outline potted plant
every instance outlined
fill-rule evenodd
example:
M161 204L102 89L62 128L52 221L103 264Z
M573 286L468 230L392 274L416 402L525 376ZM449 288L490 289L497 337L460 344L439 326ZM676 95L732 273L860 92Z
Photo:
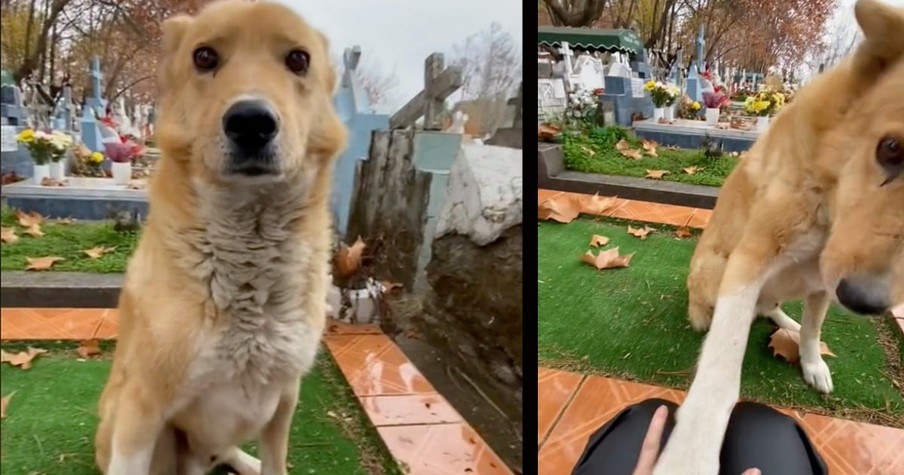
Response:
M675 85L671 84L667 84L666 87L667 100L666 101L666 106L664 110L664 118L668 121L674 120L675 116L675 104L680 96L682 91Z
M51 141L54 145L54 149L49 166L49 171L50 177L54 180L61 181L65 179L65 161L67 152L74 142L71 136L61 131L54 131L51 135Z
M16 140L26 146L34 163L33 179L36 184L42 184L45 178L50 176L49 165L56 149L52 139L51 134L38 130L38 131L28 128L19 133Z
M768 90L763 90L755 95L748 97L745 101L744 108L747 113L757 117L756 130L763 133L768 127L769 121L769 117L773 115L784 105L785 101L784 95L779 92Z
M132 161L134 157L140 154L141 147L129 142L125 143L119 142L109 142L104 144L107 157L111 159L111 167L112 177L116 184L127 185L130 183L132 176Z
M671 106L676 100L681 91L675 86L651 80L644 85L644 90L650 93L654 106L654 112L653 119L658 122L661 119L666 118L666 106ZM672 115L670 110L669 115Z
M724 90L717 88L715 92L703 92L703 101L706 108L706 121L708 125L715 125L718 123L720 114L722 108L728 106L730 103L730 98L725 94Z

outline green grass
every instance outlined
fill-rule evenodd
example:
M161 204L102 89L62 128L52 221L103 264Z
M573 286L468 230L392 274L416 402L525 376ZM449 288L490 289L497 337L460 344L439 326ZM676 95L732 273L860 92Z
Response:
M615 144L624 137L634 149L642 150L641 141L626 129L614 127L596 129L576 136L565 134L563 147L566 169L581 172L644 178L647 174L647 170L666 170L671 172L663 176L663 180L699 185L721 186L728 175L738 162L738 158L725 155L721 158L709 159L699 150L669 150L661 146L657 150L658 157L652 157L645 154L642 159L634 160L625 157L615 149ZM703 169L692 175L687 174L683 169L694 166Z
M687 300L685 282L695 239L677 240L670 228L663 226L643 241L626 234L625 223L614 220L591 221L580 219L566 225L549 222L538 223L538 357L541 365L567 367L676 387L687 387L704 335L691 330L686 317ZM759 401L793 407L818 408L826 411L849 410L874 409L890 409L894 417L904 418L904 400L888 376L889 366L883 348L878 344L876 322L867 318L854 316L833 305L823 329L823 339L838 357L826 359L834 377L834 392L825 398L804 383L798 367L774 356L767 346L772 329L770 322L760 319L753 325L743 369L742 395ZM595 233L612 238L608 247L619 246L622 254L636 252L629 268L599 271L581 262L579 256L587 251L590 238ZM785 310L798 321L802 307L798 303L785 305Z
M0 369L3 396L15 392L9 404L7 416L2 422L2 449L0 453L0 471L5 475L51 474L56 475L95 475L93 436L97 425L96 405L110 367L109 359L77 361L71 349L62 349L58 344L56 349L37 358L32 368L26 371L4 364ZM361 410L343 378L329 356L323 352L313 372L303 379L300 402L291 429L289 459L291 474L345 474L400 473ZM342 416L350 416L350 422L340 422L327 412ZM4 350L12 351L11 346L4 344ZM248 451L257 453L252 444ZM54 345L36 344L44 348Z
M3 228L14 228L19 238L17 242L0 246L0 270L25 270L27 263L26 257L36 258L53 256L65 258L52 266L51 270L58 271L104 273L125 273L128 258L133 252L138 240L137 233L121 233L114 230L112 223L77 223L66 225L47 220L40 226L45 235L37 238L24 234L22 227L18 225L13 211L5 208L0 213L0 220ZM116 249L95 260L90 258L82 251L100 246Z

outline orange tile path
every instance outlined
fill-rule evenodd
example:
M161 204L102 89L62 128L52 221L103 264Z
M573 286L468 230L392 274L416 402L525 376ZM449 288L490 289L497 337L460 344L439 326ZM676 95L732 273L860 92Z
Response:
M565 475L571 473L574 464L580 456L590 435L626 406L648 398L661 398L681 404L685 395L682 391L594 376L588 376L550 369L540 368L538 374L538 473L546 475ZM817 448L833 475L904 475L904 436L904 430L880 426L785 410L784 412L798 420Z
M476 475L509 475L513 474L494 452L460 415L433 387L393 342L375 325L351 325L331 321L325 339L325 346L329 349L365 411L394 457L407 467L406 473L417 475L471 474ZM117 331L117 309L86 309L0 308L0 340L60 340L115 339Z

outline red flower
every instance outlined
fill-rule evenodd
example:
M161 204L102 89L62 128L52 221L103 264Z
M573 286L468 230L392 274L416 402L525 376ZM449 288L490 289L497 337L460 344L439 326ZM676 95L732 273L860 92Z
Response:
M604 88L598 88L593 91L593 95L600 96L605 94L605 92Z

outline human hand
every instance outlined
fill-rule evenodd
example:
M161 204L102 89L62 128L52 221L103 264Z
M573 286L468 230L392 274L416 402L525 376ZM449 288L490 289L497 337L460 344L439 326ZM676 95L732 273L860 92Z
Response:
M643 441L637 465L632 475L652 475L659 453L662 436L668 415L668 408L664 405L657 408L652 418L647 432ZM761 475L760 469L755 468L751 468L744 471L741 475Z

